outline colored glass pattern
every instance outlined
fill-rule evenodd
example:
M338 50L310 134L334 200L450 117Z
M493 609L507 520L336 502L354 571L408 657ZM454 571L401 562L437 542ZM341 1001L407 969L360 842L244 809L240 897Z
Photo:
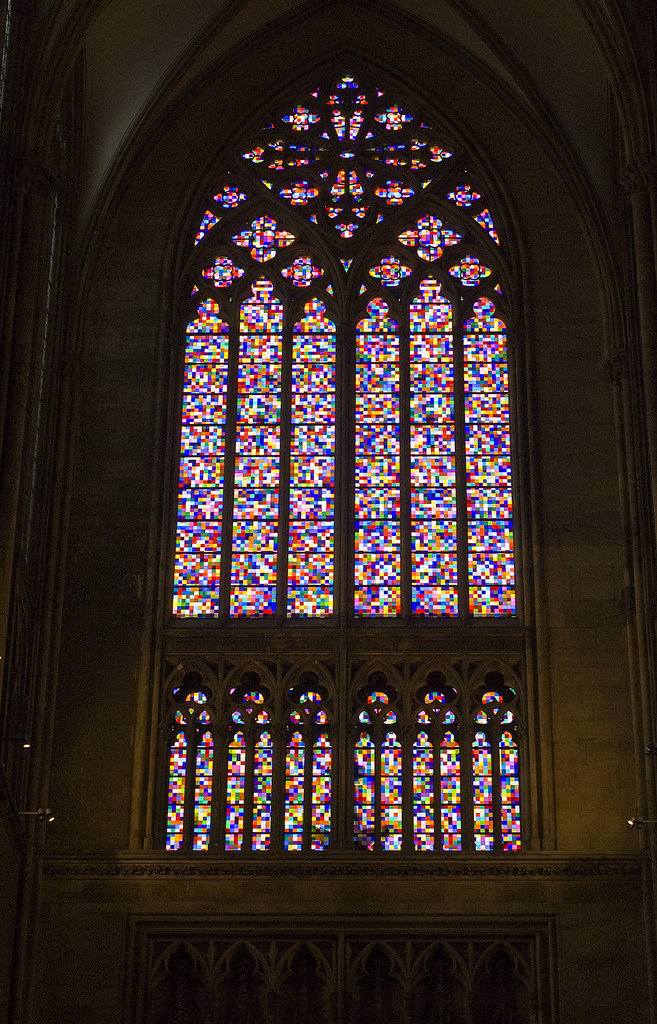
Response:
M473 317L464 324L464 348L465 429L468 532L469 609L474 616L514 614L515 610L515 586L512 511L512 478L505 324L495 316L495 305L487 299L479 299L473 305Z
M306 131L320 120L319 115L313 112L306 107L301 106L297 106L290 114L283 116L281 120L290 126L294 131Z
M170 851L179 849L183 843L184 833L184 814L186 779L187 745L185 733L181 731L177 733L171 745L169 762L166 849Z
M475 191L469 184L463 184L457 186L455 189L447 194L447 198L451 200L461 207L468 207L482 198L480 194Z
M329 845L331 834L331 791L332 749L328 734L320 732L315 741L313 747L312 788L312 816L311 829L312 833L311 846L312 850L321 850ZM326 713L320 712L316 718L326 721Z
M480 282L491 274L491 270L479 262L478 257L466 256L456 265L449 268L450 275L458 279L463 286L470 287L476 287Z
M413 806L414 848L418 851L432 851L434 847L434 791L433 768L433 745L426 731L421 731L417 734L413 747Z
M301 181L293 182L289 187L285 187L280 190L280 195L294 206L306 205L312 200L318 196L319 192L318 188L311 186L309 181Z
M388 732L381 747L381 842L383 850L400 850L402 843L402 760L401 745L394 732Z
M291 281L294 286L299 287L309 287L316 279L321 277L324 272L323 268L316 266L313 262L311 257L303 256L295 259L291 265L281 270L282 275Z
M355 508L355 588L354 605L356 614L389 616L401 613L400 559L401 555L400 531L399 350L398 325L388 317L388 307L381 299L374 299L367 307L368 316L357 325L356 346Z
M288 246L294 241L295 236L289 232L279 228L275 219L267 216L260 216L253 221L250 227L233 236L232 240L236 245L248 249L252 258L259 262L266 262L274 258L278 249Z
M443 737L440 749L441 822L442 844L443 850L460 850L462 843L461 793L460 750L456 735L451 731L446 731ZM451 714L452 720L455 715Z
M419 219L415 228L406 231L399 235L399 241L407 246L416 248L419 256L426 261L435 261L442 255L444 248L456 244L461 240L461 236L451 228L444 228L441 220L434 215L428 215Z
M245 271L234 263L229 257L218 257L212 266L207 268L202 271L202 276L207 279L211 280L215 287L220 288L226 288L231 286L233 282L243 276Z
M375 792L376 788L375 765L375 744L367 732L362 732L355 745L354 769L355 785L355 799L354 803L355 819L355 842L357 847L361 849L373 849L376 835Z
M410 439L411 455L411 580L413 613L429 616L458 614L456 466L452 324L451 304L440 293L442 288L435 280L427 279L420 284L420 296L410 304L410 375L411 397Z
M173 614L184 617L215 615L219 614L219 591L224 472L224 441L228 361L228 325L219 317L219 305L210 299L198 307L198 316L188 327L185 354L181 439L180 476L173 590Z
M238 187L234 185L226 185L214 198L217 203L226 209L233 209L246 200L247 198L246 194L240 191Z
M255 745L254 756L253 783L253 815L252 850L266 850L269 846L271 835L271 809L273 765L273 751L271 734L265 730L260 736Z
M194 797L194 817L193 850L208 850L210 837L214 747L212 732L205 732L198 741L196 755L196 775Z
M500 245L499 237L494 225L492 217L488 209L484 209L472 217L490 236L495 241L497 245Z
M210 210L206 210L203 217L196 235L194 244L197 245L202 239L220 220L220 216Z
M391 105L374 117L375 121L383 125L388 130L400 130L404 124L413 120L412 116L406 113L398 105Z
M241 617L274 614L276 606L276 567L278 540L278 516L283 305L274 296L272 283L262 278L252 286L253 297L242 305L240 313L240 348L238 372L238 398L237 402L230 615Z
M375 195L379 198L384 200L389 205L400 205L414 195L414 189L408 186L405 186L403 182L399 181L388 181L385 185L375 189Z
M246 744L243 732L237 730L228 746L227 779L225 837L225 847L226 851L235 850L241 850L244 838L245 782L246 756Z
M521 846L520 799L519 767L518 762L518 749L512 732L505 729L502 733L499 744L500 770L501 820L502 849L508 851L519 850Z
M305 316L293 328L291 441L290 446L290 495L287 611L292 616L319 616L332 614L334 585L334 511L335 463L335 324L326 317L326 306L318 299L312 299L304 308Z
M408 266L404 264L395 256L386 256L381 259L381 262L369 270L370 276L380 280L383 285L387 287L397 287L401 282L412 274L412 269Z
M493 795L492 760L490 743L485 733L477 731L472 746L473 795L474 841L476 850L490 851L494 850Z
M299 731L295 731L288 742L286 750L285 781L285 795L284 844L286 850L302 850L304 833L304 745L303 734Z

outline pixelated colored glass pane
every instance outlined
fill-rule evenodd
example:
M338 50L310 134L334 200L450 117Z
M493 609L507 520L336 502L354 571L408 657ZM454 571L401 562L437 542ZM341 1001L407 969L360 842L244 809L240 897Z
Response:
M444 248L456 244L461 240L461 236L451 228L444 228L441 220L434 215L428 215L419 219L416 228L408 230L399 235L399 241L406 246L416 248L419 256L426 261L435 261L442 255Z
M253 811L252 850L265 850L269 847L271 835L272 786L273 770L273 752L271 733L264 731L255 744L253 763Z
M230 613L236 617L273 615L276 605L276 569L277 555L279 458L283 306L274 296L272 283L262 278L252 286L252 298L243 303L240 312L240 350L238 370L238 397L236 419L236 453L233 512ZM268 439L266 447L259 442L263 433Z
M314 691L306 691L299 697L299 703L302 704L310 703L311 704L319 704L322 700L322 695Z
M335 467L335 364L336 353L335 324L326 317L326 306L315 297L304 308L305 315L293 328L291 437L290 448L290 492L287 615L303 617L329 615L333 612L334 569L333 564L333 521L327 511L333 507Z
M414 849L420 851L432 851L434 847L434 804L433 781L433 746L426 732L421 731L417 734L413 747L413 813Z
M436 145L429 147L430 157L432 161L438 163L451 157L452 153Z
M255 163L261 163L264 159L266 151L264 147L257 146L243 154L243 157Z
M500 792L502 847L505 850L519 850L521 846L520 799L518 749L512 731L503 731L499 741L500 775Z
M491 272L490 268L483 265L476 257L466 256L456 265L449 268L450 275L458 279L463 286L470 287L475 287L484 279L490 276Z
M412 269L403 263L395 256L382 257L380 263L370 269L369 274L373 277L379 279L384 286L389 287L397 287L401 282L412 274Z
M367 732L362 732L355 745L354 758L354 774L355 796L354 808L355 818L355 846L360 849L373 849L376 837L375 793L376 784L375 769L375 744Z
M456 186L454 190L447 194L447 198L451 200L461 207L469 207L475 202L481 199L481 195L472 189L471 185L464 184Z
M397 105L391 105L375 116L375 121L383 125L388 130L400 130L404 124L413 120L412 116L406 113Z
M415 194L415 190L409 186L405 186L403 182L390 180L385 185L375 189L375 195L379 198L384 200L389 205L401 205Z
M314 280L322 276L324 272L323 268L316 266L313 262L311 257L303 256L295 259L291 265L281 270L282 275L288 279L297 287L307 287L311 285Z
M461 791L460 756L460 748L454 732L446 732L441 742L440 753L441 820L442 850L460 850L462 842Z
M226 803L225 844L225 850L241 850L244 838L245 779L246 759L246 746L243 732L236 732L228 747Z
M211 817L213 769L214 747L212 733L206 731L198 741L196 755L196 769L194 799L194 823L193 850L205 850L209 849Z
M378 690L374 690L367 694L366 701L370 705L379 703L384 705L390 702L389 696L384 691Z
M194 244L197 245L202 239L220 220L220 216L210 210L206 210L203 217L196 235Z
M201 272L203 277L210 280L218 288L226 288L231 286L233 282L243 276L245 271L234 263L229 257L218 257L212 266L205 269Z
M292 734L286 748L285 781L284 846L286 850L303 850L304 786L304 743L302 733L297 731Z
M251 256L259 262L265 262L274 258L278 249L289 246L295 239L294 235L282 229L278 228L277 223L273 218L266 216L260 216L253 221L250 227L233 236L232 240L236 245L248 249Z
M325 848L329 845L331 836L331 790L332 750L329 738L326 733L319 733L313 745L311 842L311 850L320 850Z
M184 815L187 757L187 744L185 732L178 732L171 744L169 762L166 843L166 850L178 850L182 845L184 838Z
M464 324L464 370L466 481L468 532L469 609L474 616L515 614L515 583L512 508L513 503L510 428L505 324L495 316L495 306L489 299L478 299L473 306L474 316Z
M228 325L220 318L220 306L213 300L207 300L198 307L197 317L187 328L182 408L180 476L173 587L173 614L180 617L217 615L219 611L219 592L224 473L223 455L228 367Z
M290 186L280 189L280 195L294 206L301 206L306 205L319 195L319 189L305 180L292 182Z
M306 131L320 120L320 116L303 106L297 106L291 113L282 117L281 120L295 131Z
M490 744L484 732L476 732L472 747L473 797L473 821L475 850L493 851L494 847L493 802L492 760Z
M394 732L388 732L381 746L381 844L384 850L400 850L402 843L402 756L401 745Z
M401 614L399 519L399 378L388 370L399 364L398 323L388 318L388 307L381 299L375 299L367 307L368 317L358 323L356 341L356 419L355 440L357 453L355 499L356 514L355 547L355 612L369 616L387 616ZM386 458L373 460L369 449L375 433L377 445L386 447ZM377 424L373 435L372 424Z
M441 285L431 278L420 283L420 294L410 305L411 407L411 585L413 613L427 616L456 615L458 611L458 595L456 529L456 457L451 303L441 294Z
M226 185L214 198L217 203L226 209L233 209L246 200L247 198L246 194L240 191L238 187L234 185Z
M483 228L498 245L500 245L499 237L494 225L492 217L488 209L484 209L478 213L473 215L473 219Z

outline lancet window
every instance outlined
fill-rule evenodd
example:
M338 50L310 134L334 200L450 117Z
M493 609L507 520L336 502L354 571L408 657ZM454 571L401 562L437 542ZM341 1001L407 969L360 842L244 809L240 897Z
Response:
M461 619L512 617L516 612L509 378L504 247L484 185L460 147L386 93L347 76L286 106L242 147L221 178L200 222L186 273L190 291L185 351L177 522L173 557L173 621L295 620L343 617Z

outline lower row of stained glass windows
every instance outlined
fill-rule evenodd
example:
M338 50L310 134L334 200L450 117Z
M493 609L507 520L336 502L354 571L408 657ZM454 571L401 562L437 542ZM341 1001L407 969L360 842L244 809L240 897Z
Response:
M398 691L381 671L372 673L358 694L358 710L349 732L352 819L350 843L357 849L391 851L519 850L521 845L520 785L517 692L496 672L488 673L467 720L459 693L440 672L431 673L421 690L409 720ZM337 776L336 725L328 693L315 677L289 690L282 731L275 720L270 691L253 672L253 677L230 689L228 716L220 723L204 688L182 687L175 691L168 758L168 791L165 846L167 850L283 851L320 851L336 845L339 826L332 809Z

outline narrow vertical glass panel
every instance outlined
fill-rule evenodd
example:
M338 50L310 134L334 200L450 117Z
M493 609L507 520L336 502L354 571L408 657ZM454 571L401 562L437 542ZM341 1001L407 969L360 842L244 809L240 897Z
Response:
M290 616L322 616L332 614L334 589L334 498L335 476L335 324L327 318L325 305L315 297L304 308L305 316L293 327L292 393L290 459L290 501L287 611Z
M442 844L443 850L461 850L462 844L461 780L460 775L460 749L456 735L452 732L446 732L441 742L440 756L441 796L441 822Z
M434 803L433 780L433 746L426 732L422 731L417 734L413 747L413 801L414 823L414 849L420 851L432 851L434 847Z
M228 747L226 811L226 827L225 850L241 850L244 836L245 769L246 763L246 748L244 734L240 730L235 734Z
M499 745L500 763L501 817L502 845L504 850L518 850L521 846L520 813L519 771L518 762L518 749L512 733L508 731L504 731L501 736Z
M411 557L412 612L428 616L458 614L456 477L455 462L454 377L451 303L440 294L441 286L435 280L427 279L420 284L420 296L410 305L410 391Z
M283 306L273 295L273 284L261 278L252 285L253 297L243 303L240 312L240 335L236 432L230 615L237 617L274 615L276 608L276 567L278 536L282 338Z
M214 749L212 732L204 732L197 745L194 805L194 827L193 850L207 850L209 846L211 819L211 813Z
M386 736L381 749L381 842L384 850L400 850L402 843L402 758L401 745L394 732L389 732Z
M475 616L514 614L516 605L515 592L510 428L505 324L495 317L495 306L489 299L478 299L473 306L474 317L464 324L464 368L468 542L469 610Z
M355 503L355 613L369 616L393 616L401 613L400 561L400 478L399 347L398 324L387 317L388 305L377 297L367 307L368 317L358 323L356 341Z
M182 617L217 615L219 611L219 589L224 473L224 444L228 358L228 326L219 316L220 306L212 300L206 300L198 309L198 316L187 328L182 410L179 489L173 589L173 614Z
M304 820L304 742L301 731L296 731L291 735L286 748L285 779L285 795L284 846L286 850L302 850L303 846Z
M476 850L490 851L494 850L492 760L490 744L484 732L476 732L472 747L473 787L474 839Z
M354 769L355 785L355 842L357 847L361 849L373 849L376 835L375 804L375 744L367 732L362 732L355 745Z
M184 836L184 812L187 754L187 742L184 732L178 732L172 743L170 752L169 769L166 850L176 850L181 847Z
M326 733L320 733L315 740L313 747L312 790L312 823L311 850L322 850L330 844L331 823L331 786L332 750L329 738Z
M254 754L253 828L252 850L266 850L269 846L271 834L271 813L273 758L272 738L270 733L264 731L256 742Z

